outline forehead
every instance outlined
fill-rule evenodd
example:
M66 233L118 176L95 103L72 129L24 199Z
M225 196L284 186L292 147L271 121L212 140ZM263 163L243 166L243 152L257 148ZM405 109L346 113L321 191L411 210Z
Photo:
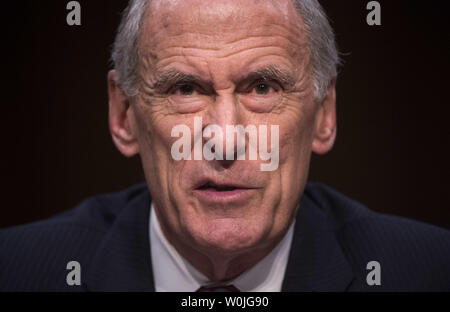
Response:
M306 38L301 17L296 10L290 0L269 1L264 0L152 0L144 22L140 40L141 46L156 51L165 49L175 46L216 50L222 50L225 46L229 48L238 45L244 41L257 42L264 45L264 39L272 40L276 39L279 45L296 50L306 42Z

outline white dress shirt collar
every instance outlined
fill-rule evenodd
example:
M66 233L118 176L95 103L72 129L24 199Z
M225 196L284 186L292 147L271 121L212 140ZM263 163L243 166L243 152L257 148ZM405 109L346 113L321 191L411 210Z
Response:
M158 292L170 291L171 292L193 292L202 286L209 284L209 279L196 269L185 259L176 250L167 240L162 231L152 203L151 207L149 232L151 248L151 255L153 270L155 289ZM283 282L293 235L294 224L292 224L284 238L281 241L270 253L254 266L230 282L241 291L248 292L280 292Z

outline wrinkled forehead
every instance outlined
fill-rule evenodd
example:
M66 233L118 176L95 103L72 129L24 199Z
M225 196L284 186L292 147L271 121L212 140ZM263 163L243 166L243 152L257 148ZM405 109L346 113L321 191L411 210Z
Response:
M306 42L306 36L301 17L290 0L280 0L276 1L264 0L152 0L143 23L140 41L147 47L160 48L170 45L175 41L182 39L188 44L190 37L194 41L202 38L202 43L206 48L210 44L211 49L220 48L220 42L228 43L238 41L240 37L251 37L278 36L283 37L294 43Z

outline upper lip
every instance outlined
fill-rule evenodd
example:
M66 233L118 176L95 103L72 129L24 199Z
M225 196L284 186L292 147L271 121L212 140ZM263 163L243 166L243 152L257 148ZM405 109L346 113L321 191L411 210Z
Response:
M200 180L195 184L194 189L198 189L206 187L210 187L218 189L225 189L229 188L238 189L252 189L256 188L254 187L237 182L225 181L219 181L215 179L208 178L204 178Z

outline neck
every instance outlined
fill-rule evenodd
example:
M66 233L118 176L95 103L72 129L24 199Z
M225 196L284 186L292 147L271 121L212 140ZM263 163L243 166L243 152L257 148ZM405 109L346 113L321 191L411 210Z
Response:
M174 240L168 240L184 258L196 269L208 278L212 282L216 283L230 281L240 275L254 266L272 251L275 246L279 243L279 240L257 249L256 248L231 254L214 251L205 252L192 248Z

